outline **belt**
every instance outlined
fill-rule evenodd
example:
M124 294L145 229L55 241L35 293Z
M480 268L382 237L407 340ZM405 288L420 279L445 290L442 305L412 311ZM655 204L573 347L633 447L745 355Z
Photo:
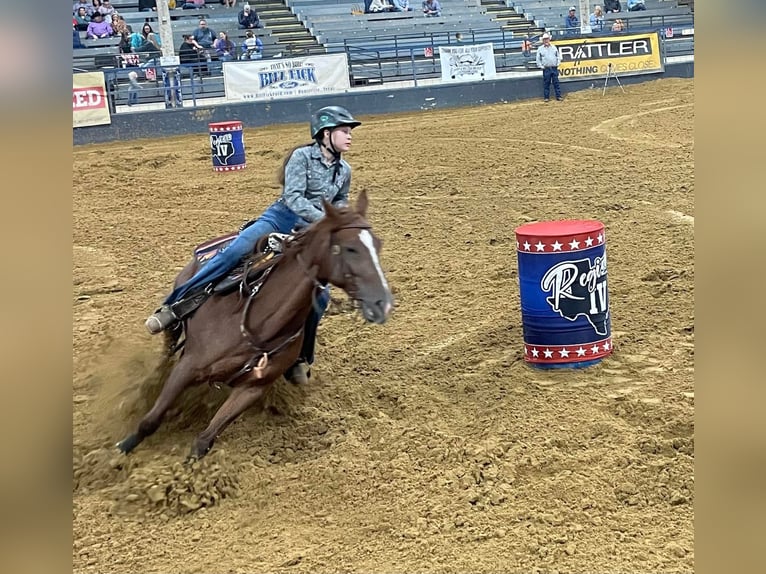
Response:
M557 68L557 66L544 66L544 69L553 69Z

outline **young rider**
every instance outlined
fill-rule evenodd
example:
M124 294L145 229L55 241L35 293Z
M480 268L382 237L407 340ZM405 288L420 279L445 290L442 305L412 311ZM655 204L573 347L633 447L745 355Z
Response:
M281 196L257 219L240 232L233 242L202 266L193 277L174 289L164 302L161 308L147 319L146 326L150 334L157 334L179 321L170 306L192 291L222 277L236 266L242 258L252 252L258 239L266 234L274 232L289 234L324 217L322 198L335 206L345 206L348 201L351 177L351 168L341 155L350 148L353 128L362 125L344 107L330 106L320 109L312 116L310 126L312 142L296 147L288 153L283 164L280 178L283 188ZM312 311L306 323L303 347L298 361L284 376L296 383L307 382L309 366L312 362L317 325L329 302L329 289L325 288L317 298L319 308Z

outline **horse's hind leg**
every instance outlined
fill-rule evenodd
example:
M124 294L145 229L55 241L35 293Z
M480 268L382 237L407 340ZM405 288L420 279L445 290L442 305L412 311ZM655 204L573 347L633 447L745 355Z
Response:
M260 385L258 386L238 386L234 388L229 396L214 415L206 429L196 437L190 453L189 458L201 458L209 451L218 435L245 410L255 403L258 398L262 396L268 385Z
M176 365L170 374L152 408L141 420L135 433L126 437L116 445L118 449L126 454L130 452L147 437L154 433L160 425L163 417L174 401L191 382L191 363L182 359Z

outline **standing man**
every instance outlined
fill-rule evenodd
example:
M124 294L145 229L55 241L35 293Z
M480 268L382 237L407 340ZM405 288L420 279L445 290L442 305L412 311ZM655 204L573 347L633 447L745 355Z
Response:
M561 94L558 76L558 66L561 61L561 56L557 47L550 43L551 35L546 31L542 36L542 40L543 44L537 49L536 58L537 66L543 70L543 89L544 101L548 102L550 98L550 85L552 82L557 102L563 100Z

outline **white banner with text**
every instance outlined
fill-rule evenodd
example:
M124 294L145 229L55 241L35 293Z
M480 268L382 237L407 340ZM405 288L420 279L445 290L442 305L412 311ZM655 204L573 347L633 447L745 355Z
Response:
M347 55L338 54L307 56L298 58L235 62L225 62L223 66L224 82L226 97L228 101L254 101L327 94L341 92L350 88Z
M439 46L441 68L442 82L472 81L496 78L496 71L494 54L492 42L483 44L450 46Z
M73 73L73 127L81 127L108 124L112 123L106 94L104 76L103 72Z

